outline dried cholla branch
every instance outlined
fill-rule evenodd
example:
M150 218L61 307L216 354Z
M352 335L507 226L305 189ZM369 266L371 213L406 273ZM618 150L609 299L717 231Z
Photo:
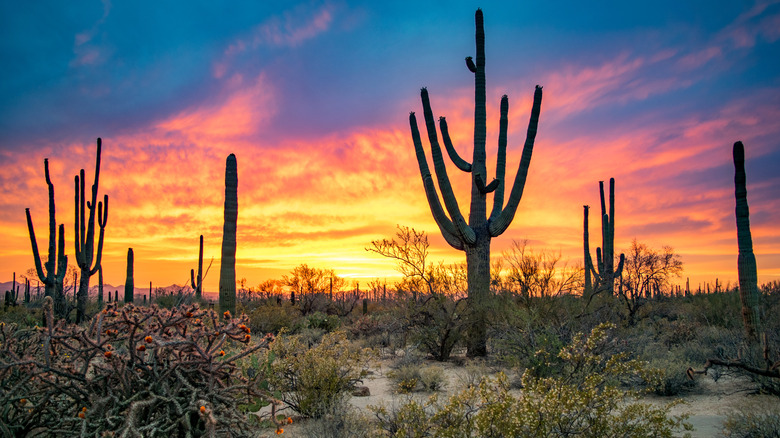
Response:
M245 436L253 433L246 416L236 407L261 399L271 403L273 414L278 401L260 387L262 375L243 376L239 366L241 360L267 346L272 339L268 337L251 342L247 316L221 321L213 310L201 310L195 305L170 309L139 307L129 304L121 308L111 304L86 326L66 325L62 320L45 328L19 329L14 325L0 324L0 405L10 407L0 413L0 434L20 436L42 427L57 434L95 435L101 431L115 431L118 436ZM44 305L49 322L52 307Z
M707 359L702 370L695 370L689 367L686 373L689 379L693 380L697 374L702 374L707 375L708 370L714 366L724 366L728 368L738 368L750 373L762 376L780 379L780 360L774 361L769 357L770 355L766 332L762 334L763 353L763 358L766 364L766 368L760 368L746 363L740 358L733 360L713 358Z

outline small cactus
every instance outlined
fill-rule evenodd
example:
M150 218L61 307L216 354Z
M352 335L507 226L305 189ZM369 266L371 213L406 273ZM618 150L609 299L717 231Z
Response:
M124 303L132 303L134 296L134 254L132 248L128 248L127 257L127 266L125 288Z

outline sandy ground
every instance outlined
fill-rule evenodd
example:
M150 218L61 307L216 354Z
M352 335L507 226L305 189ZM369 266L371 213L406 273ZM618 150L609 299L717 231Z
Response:
M691 436L695 438L708 438L720 436L721 425L727 414L754 406L770 406L780 403L777 397L766 395L755 394L751 382L745 378L721 377L717 382L706 376L698 376L699 384L697 388L689 393L679 397L646 396L641 401L656 404L664 404L681 397L686 403L674 407L671 413L677 415L685 413L690 415L688 422L694 426ZM370 397L351 397L350 403L360 410L370 414L367 406L384 404L390 406L395 402L400 402L409 396L395 393L391 380L387 377L392 361L384 360L371 369L371 374L364 379L364 385L370 389ZM452 363L439 363L427 360L425 365L442 366L447 383L441 395L453 393L463 388L467 373L465 366L458 366ZM296 423L285 427L283 436L288 437L304 436L302 430L307 420L296 420ZM414 393L413 398L426 399L431 393ZM276 436L273 430L268 430L264 436ZM283 411L285 415L295 416L293 412Z

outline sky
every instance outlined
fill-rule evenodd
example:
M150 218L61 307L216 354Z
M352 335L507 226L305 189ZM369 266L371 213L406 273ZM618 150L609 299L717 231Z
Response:
M744 141L751 227L760 283L780 278L780 1L481 1L378 2L368 1L211 2L193 0L157 2L1 2L0 10L0 281L34 267L24 210L30 208L41 251L47 247L48 201L42 160L48 157L55 193L57 222L66 224L66 252L73 265L73 178L82 167L92 182L97 137L104 139L99 192L110 197L103 260L106 284L124 284L127 247L135 250L135 284L183 284L197 264L198 236L204 234L204 265L214 262L204 284L207 292L218 290L226 156L235 152L239 168L237 274L251 286L286 274L300 264L329 269L356 281L398 278L392 261L365 250L373 240L393 237L398 224L429 233L432 261L463 262L466 256L443 241L427 205L411 140L408 113L421 112L420 87L428 87L435 116L446 116L456 149L469 158L472 152L474 81L463 60L474 53L474 11L481 6L485 18L489 173L494 172L500 97L510 96L507 178L514 178L525 136L535 84L545 87L539 129L524 195L511 227L492 242L492 256L499 256L517 240L526 239L534 249L555 252L575 264L582 259L582 205L591 205L591 249L600 245L598 225L599 181L616 178L615 248L626 251L634 238L656 249L669 244L682 258L686 270L679 281L735 283L737 256L732 143ZM462 208L468 207L470 177L449 167Z

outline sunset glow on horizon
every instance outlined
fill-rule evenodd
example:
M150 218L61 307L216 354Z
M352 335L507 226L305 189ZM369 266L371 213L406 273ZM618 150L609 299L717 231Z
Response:
M507 178L513 182L522 150L535 84L545 86L539 130L522 202L508 231L491 242L494 258L525 238L534 249L558 252L572 265L582 261L582 205L590 205L590 247L600 246L599 181L616 180L616 254L627 250L633 238L656 249L668 244L682 257L685 271L677 284L737 283L737 255L732 144L739 139L745 143L750 222L760 284L780 278L780 1L636 5L628 3L606 7L569 1L548 3L456 1L445 8L423 2L410 9L395 2L307 1L273 4L239 2L228 5L180 3L144 7L106 2L31 4L5 2L0 8L3 70L0 74L0 188L0 283L34 266L24 210L30 208L41 254L47 256L48 204L43 162L47 157L55 193L57 222L65 224L66 254L73 265L73 178L83 167L90 185L94 174L96 137L103 141L99 196L110 196L103 260L105 283L124 284L127 247L135 250L135 286L185 284L198 260L198 236L204 234L204 269L214 259L204 283L206 292L217 292L223 220L225 159L234 152L238 163L237 277L251 286L283 276L300 264L329 269L363 285L374 279L399 279L393 262L365 249L374 240L393 237L398 224L428 233L432 262L465 262L465 255L445 243L432 217L424 193L408 126L408 112L422 113L419 90L427 86L435 116L446 116L455 147L464 158L472 155L475 81L462 60L474 52L474 11L481 6L485 16L487 70L488 180L494 178L500 97L507 93L510 102ZM464 216L468 207L470 176L448 167Z

